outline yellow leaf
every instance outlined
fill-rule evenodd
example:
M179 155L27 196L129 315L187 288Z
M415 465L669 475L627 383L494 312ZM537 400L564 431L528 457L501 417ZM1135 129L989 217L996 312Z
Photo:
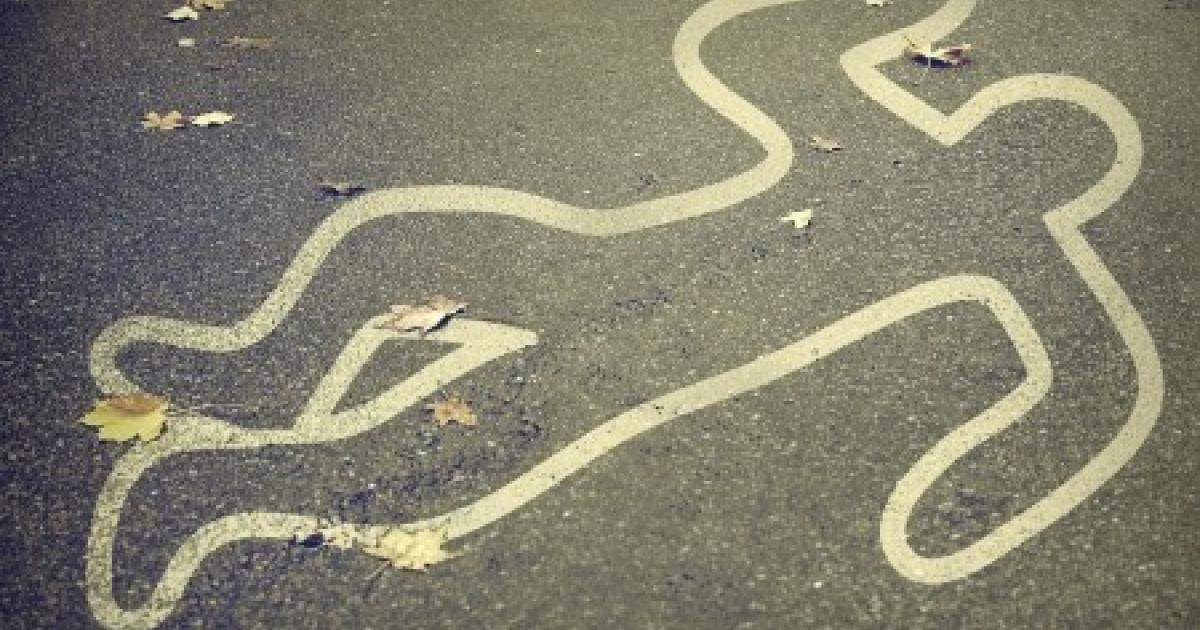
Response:
M109 441L127 441L135 437L145 442L155 439L161 434L166 422L166 412L169 404L166 399L148 394L134 393L113 396L101 401L97 401L95 408L81 419L82 424L99 427L99 439Z
M426 571L429 566L454 557L459 554L448 552L441 547L447 541L447 531L444 527L435 529L426 529L409 532L398 529L393 529L378 537L374 544L363 545L362 550L369 555L389 561L393 567L421 571Z
M153 129L161 131L168 131L177 129L183 126L186 119L178 110L173 110L169 112L161 115L155 112L147 112L142 122L143 129Z
M468 426L478 426L478 417L459 393L451 393L442 400L426 405L426 410L431 412L435 421L440 426L445 426L453 422Z

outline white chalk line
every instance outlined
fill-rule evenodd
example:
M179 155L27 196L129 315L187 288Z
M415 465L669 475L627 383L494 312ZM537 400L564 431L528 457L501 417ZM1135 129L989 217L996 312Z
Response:
M1007 331L1025 366L1026 378L1014 391L935 445L900 481L885 507L880 536L887 558L908 578L931 583L963 576L991 562L1065 514L1117 471L1140 445L1159 411L1162 380L1154 345L1127 297L1076 228L1112 204L1128 186L1138 166L1123 170L1128 182L1115 178L1122 139L1110 120L1131 122L1139 160L1141 144L1134 121L1110 94L1077 79L1053 77L1077 82L1089 97L1097 90L1117 105L1100 114L1118 138L1118 160L1107 177L1080 198L1046 215L1051 232L1106 309L1135 357L1140 393L1129 423L1115 441L1059 490L967 549L943 558L921 558L908 547L904 530L916 501L953 461L1024 415L1049 389L1051 370L1043 346L1016 300L993 279L959 275L924 284L886 299L785 348L635 408L608 421L499 490L467 506L425 521L395 526L413 528L443 523L455 539L504 517L609 450L656 425L776 380L899 320L952 301L973 300L987 305ZM787 171L793 158L790 141L774 122L721 84L699 61L699 44L716 26L746 12L791 1L733 2L718 0L698 9L681 28L674 49L678 72L702 100L758 140L769 154L751 170L698 190L598 213L517 191L469 186L439 186L384 190L347 204L316 229L262 306L232 326L209 326L154 317L127 318L106 329L92 346L92 374L104 391L125 391L134 387L115 365L116 354L126 345L142 340L213 352L237 351L264 338L285 318L327 255L349 231L378 217L407 212L495 212L578 233L599 236L629 232L709 213L756 195L776 183ZM130 488L149 466L175 452L339 440L379 425L445 383L490 360L536 341L531 332L483 322L458 321L435 339L463 345L366 405L334 416L331 409L386 334L363 328L347 345L291 430L260 431L241 429L202 415L179 420L161 441L129 450L118 462L98 500L88 550L88 599L98 620L111 627L154 627L172 612L200 561L223 545L245 538L284 538L317 522L314 516L259 512L228 516L201 527L177 549L151 597L139 608L124 610L112 595L112 551L120 513ZM1035 91L985 89L951 116L944 116L887 81L872 66L897 56L900 47L884 52L882 43L892 34L855 48L842 57L850 78L884 106L946 144L953 144L1000 107L1029 98L1062 98L1057 85ZM940 40L969 15L974 2L952 0L939 13L904 31ZM387 528L379 525L363 528L366 535ZM985 93L1012 99L984 100ZM1015 86L1023 77L996 84Z
M400 334L377 327L387 316L368 321L351 338L316 387L304 410L290 429L247 429L198 414L172 421L170 430L158 440L132 448L118 460L98 498L89 540L86 572L90 601L98 620L112 627L153 627L162 621L179 601L192 574L207 555L228 543L247 538L287 538L299 528L315 528L318 518L294 514L246 513L229 516L207 524L190 536L173 556L148 602L143 607L127 611L118 605L111 594L113 549L121 511L134 484L150 466L173 454L203 450L222 450L256 448L268 445L309 444L341 440L371 430L436 392L441 386L491 360L537 342L535 334L502 324L458 319L453 326L425 337L424 341L459 344L456 348L370 401L334 414L333 410L351 382L381 344L391 339L422 340L413 334ZM379 533L383 528L367 528L366 533ZM113 384L106 379L101 387Z
M1044 99L1076 104L1100 119L1111 132L1118 151L1107 173L1083 194L1043 215L1049 232L1107 314L1130 353L1137 375L1137 395L1127 420L1114 438L1077 473L1030 507L965 548L942 557L930 558L919 555L908 542L907 523L919 499L954 462L1025 415L1025 408L992 409L966 422L929 449L898 482L885 507L880 524L881 545L889 561L900 573L915 581L933 584L959 579L983 568L1049 526L1094 493L1132 458L1152 429L1161 411L1164 384L1160 358L1148 329L1126 293L1079 230L1080 226L1116 203L1134 181L1142 163L1143 146L1137 122L1121 102L1103 88L1077 77L1045 74L1023 75L994 83L981 90L948 116L903 90L877 70L877 65L894 58L906 43L902 35L933 41L944 37L973 11L975 0L951 0L934 15L908 29L871 40L846 52L840 61L847 75L862 91L898 117L949 147L958 142L996 112L1015 103Z
M479 212L513 216L582 235L605 236L631 232L706 214L740 203L770 188L787 174L794 156L790 138L773 120L722 84L700 61L700 44L710 31L741 14L795 0L714 1L701 7L684 22L673 43L673 58L680 77L701 100L760 143L767 155L755 166L723 181L686 192L604 211L580 208L525 192L479 186L428 186L382 190L345 204L319 225L300 249L273 291L250 315L228 326L208 325L150 316L125 318L104 329L93 344L89 369L103 392L129 391L138 389L115 364L120 350L131 343L148 342L211 352L234 352L255 344L273 331L292 309L327 256L350 231L377 218L411 212ZM168 435L156 443L132 448L117 463L97 502L88 545L86 574L88 600L98 621L112 627L154 627L173 610L194 570L208 553L236 539L290 537L293 525L313 522L309 517L268 513L234 515L203 526L177 550L149 600L139 608L124 610L112 594L112 552L121 510L131 488L149 466L173 453L221 448L250 448L267 444L340 439L324 430L309 431L323 422L322 409L336 403L335 390L346 388L354 375L335 368L327 375L291 431L247 431L201 415L175 420ZM410 404L432 393L429 382L446 383L494 356L475 355L478 347L468 344L454 353L463 365L452 366L439 361L423 369L424 381L410 379L396 385L396 401L378 399L368 403L380 413L371 418L394 417ZM358 356L365 365L364 346L351 341L342 357Z

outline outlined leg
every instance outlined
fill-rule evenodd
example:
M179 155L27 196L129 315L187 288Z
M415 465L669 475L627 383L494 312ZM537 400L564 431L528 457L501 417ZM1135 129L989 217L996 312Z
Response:
M1097 117L1111 131L1117 152L1109 171L1081 196L1043 215L1050 234L1078 275L1097 300L1130 353L1136 371L1137 395L1127 420L1114 438L1078 472L1042 499L968 547L937 559L919 555L907 541L907 523L920 497L955 462L991 436L1018 420L1026 412L1015 409L994 409L971 420L942 439L912 466L897 484L884 509L880 526L881 546L890 563L903 575L915 581L933 584L960 579L988 565L1061 518L1096 491L1131 459L1152 429L1160 413L1165 389L1160 358L1147 327L1126 293L1079 230L1082 225L1115 204L1132 183L1141 167L1143 147L1137 122L1120 100L1102 88L1077 77L1043 74L1018 76L987 86L950 115L943 114L883 76L875 66L900 56L906 33L934 42L955 29L973 11L975 0L950 0L934 15L906 29L871 40L846 52L840 60L848 76L863 92L904 121L947 146L954 145L999 110L1018 103L1039 100L1053 100L1076 104Z

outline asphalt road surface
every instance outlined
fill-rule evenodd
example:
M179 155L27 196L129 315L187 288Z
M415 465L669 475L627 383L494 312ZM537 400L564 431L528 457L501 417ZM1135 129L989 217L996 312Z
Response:
M173 3L0 0L0 190L2 269L3 520L0 524L0 615L13 628L1194 628L1200 626L1200 385L1200 282L1200 5L1194 0L947 1L661 0L237 0L178 24L161 18ZM173 412L163 436L146 444L105 442L79 420L104 396L136 391L166 396ZM362 550L385 532L437 532L453 557L419 571L392 567ZM419 304L440 293L470 304L428 335L380 328L393 304ZM904 58L905 38L971 45L968 64L940 69ZM223 126L142 129L145 113L233 113ZM478 416L478 426L438 425L425 406L457 391ZM365 186L355 197L322 194L322 181ZM812 149L812 136L839 142L840 152ZM341 528L344 549L318 528Z

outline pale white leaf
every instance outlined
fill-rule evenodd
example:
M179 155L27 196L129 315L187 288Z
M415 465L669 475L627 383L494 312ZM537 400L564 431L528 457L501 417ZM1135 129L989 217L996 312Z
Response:
M231 114L219 111L214 111L201 114L191 117L190 121L192 125L205 127L218 126L223 125L233 120L235 116Z
M199 14L195 9L188 5L184 5L173 10L165 14L163 17L171 21L180 22L190 20L196 20L199 18Z
M813 209L805 209L798 211L794 211L780 220L792 223L795 228L800 229L807 228L811 222L813 214Z

